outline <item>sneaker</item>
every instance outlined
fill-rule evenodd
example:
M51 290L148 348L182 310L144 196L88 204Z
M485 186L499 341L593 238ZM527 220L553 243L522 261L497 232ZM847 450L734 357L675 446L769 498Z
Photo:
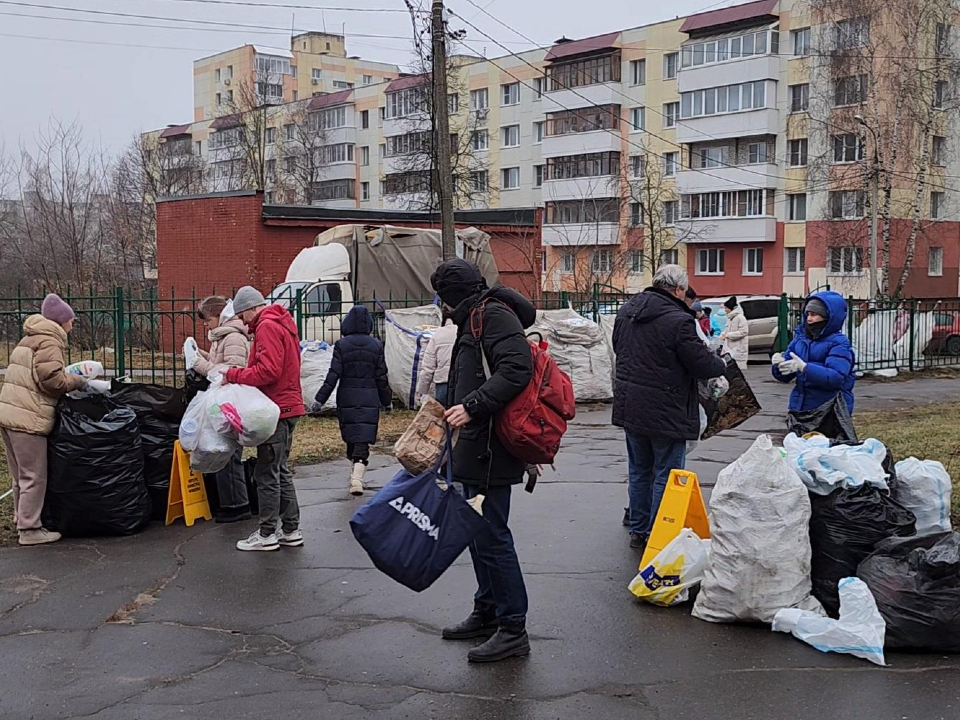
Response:
M630 533L630 547L636 549L641 549L645 548L647 543L648 539L642 535L638 533Z
M276 535L279 545L287 547L298 547L303 546L304 542L302 531L300 529L296 529L289 532L285 532L281 528Z
M238 541L236 545L238 550L245 551L272 551L279 550L280 547L277 535L274 533L266 537L262 536L259 530L252 533L247 539Z
M30 546L54 543L58 541L62 538L62 534L42 528L36 529L19 531L19 536L18 543L22 546Z

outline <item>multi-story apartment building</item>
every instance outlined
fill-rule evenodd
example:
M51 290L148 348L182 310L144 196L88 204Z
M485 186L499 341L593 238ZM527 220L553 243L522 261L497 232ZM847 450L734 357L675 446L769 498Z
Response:
M960 293L960 155L953 146L960 121L956 73L956 18L946 17L917 35L919 46L899 49L900 56L926 63L920 88L902 89L905 70L889 70L897 43L887 11L874 4L873 16L851 15L844 0L762 0L579 40L560 39L552 48L488 59L457 55L451 62L449 105L457 204L461 207L543 207L542 250L531 262L541 263L545 290L586 289L596 284L634 291L662 261L685 264L700 295L802 293L825 284L857 296L869 293L871 206L878 209L879 278L893 291L906 266L911 268L904 292L948 296ZM270 67L283 75L283 102L241 116L217 114L212 72L224 79L224 62L249 75L267 54L250 45L199 62L195 70L196 122L154 135L203 157L213 189L262 188L269 203L309 203L346 208L426 209L433 205L428 79L354 61L349 72L322 64L346 61L342 38L311 33L293 39L291 56ZM295 78L285 72L296 66L321 65L317 86L300 70ZM896 94L919 98L911 115L896 111ZM250 62L231 59L243 52Z

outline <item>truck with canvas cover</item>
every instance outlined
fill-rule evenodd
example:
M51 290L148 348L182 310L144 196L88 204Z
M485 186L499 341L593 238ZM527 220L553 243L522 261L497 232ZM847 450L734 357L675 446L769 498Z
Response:
M300 321L304 340L322 340L333 344L340 336L340 321L355 302L371 303L375 300L409 298L415 306L434 295L429 278L442 260L441 234L439 230L393 226L374 226L353 224L336 226L318 235L313 246L302 250L290 265L285 280L270 293L267 300L287 306ZM457 256L477 264L490 287L498 283L499 275L490 247L490 236L473 227L457 231ZM295 307L299 290L300 308Z

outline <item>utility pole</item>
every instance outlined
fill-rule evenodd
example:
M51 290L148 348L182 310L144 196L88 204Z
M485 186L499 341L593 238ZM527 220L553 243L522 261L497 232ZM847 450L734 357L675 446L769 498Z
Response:
M879 186L878 181L879 171L879 155L878 148L879 138L876 132L859 113L855 118L858 123L871 132L874 141L871 174L871 216L870 257L870 271L869 275L870 289L870 299L876 300L879 294L877 261L878 249L878 218Z
M448 260L456 257L456 240L453 207L453 187L448 106L446 38L443 16L444 9L443 0L433 0L431 25L432 47L433 132L434 164L432 171L436 173L438 198L440 207L443 259Z

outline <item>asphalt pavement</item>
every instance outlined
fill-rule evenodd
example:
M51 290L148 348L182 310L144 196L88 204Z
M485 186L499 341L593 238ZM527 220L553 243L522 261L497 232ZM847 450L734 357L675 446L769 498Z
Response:
M83 718L98 720L373 718L539 719L790 720L933 720L960 716L960 657L890 653L886 670L848 656L825 655L790 637L759 626L710 624L691 618L688 605L665 610L636 603L626 589L639 561L620 522L625 496L625 455L621 433L609 425L609 409L582 412L568 434L555 473L548 472L532 495L515 492L512 522L530 596L531 656L486 667L466 663L470 642L441 641L440 627L461 619L470 610L474 579L466 554L431 589L416 595L375 570L347 527L352 512L363 502L346 495L348 468L342 461L297 469L306 546L274 553L238 553L232 546L255 525L152 526L136 537L62 542L52 547L0 550L0 718L13 720ZM759 432L780 432L787 389L766 381L766 370L752 367L749 375L765 409L745 425L701 444L689 463L709 489L721 468L749 446ZM960 397L958 381L926 380L861 386L858 393L861 409L896 407ZM378 486L394 473L390 458L376 457L369 478Z

